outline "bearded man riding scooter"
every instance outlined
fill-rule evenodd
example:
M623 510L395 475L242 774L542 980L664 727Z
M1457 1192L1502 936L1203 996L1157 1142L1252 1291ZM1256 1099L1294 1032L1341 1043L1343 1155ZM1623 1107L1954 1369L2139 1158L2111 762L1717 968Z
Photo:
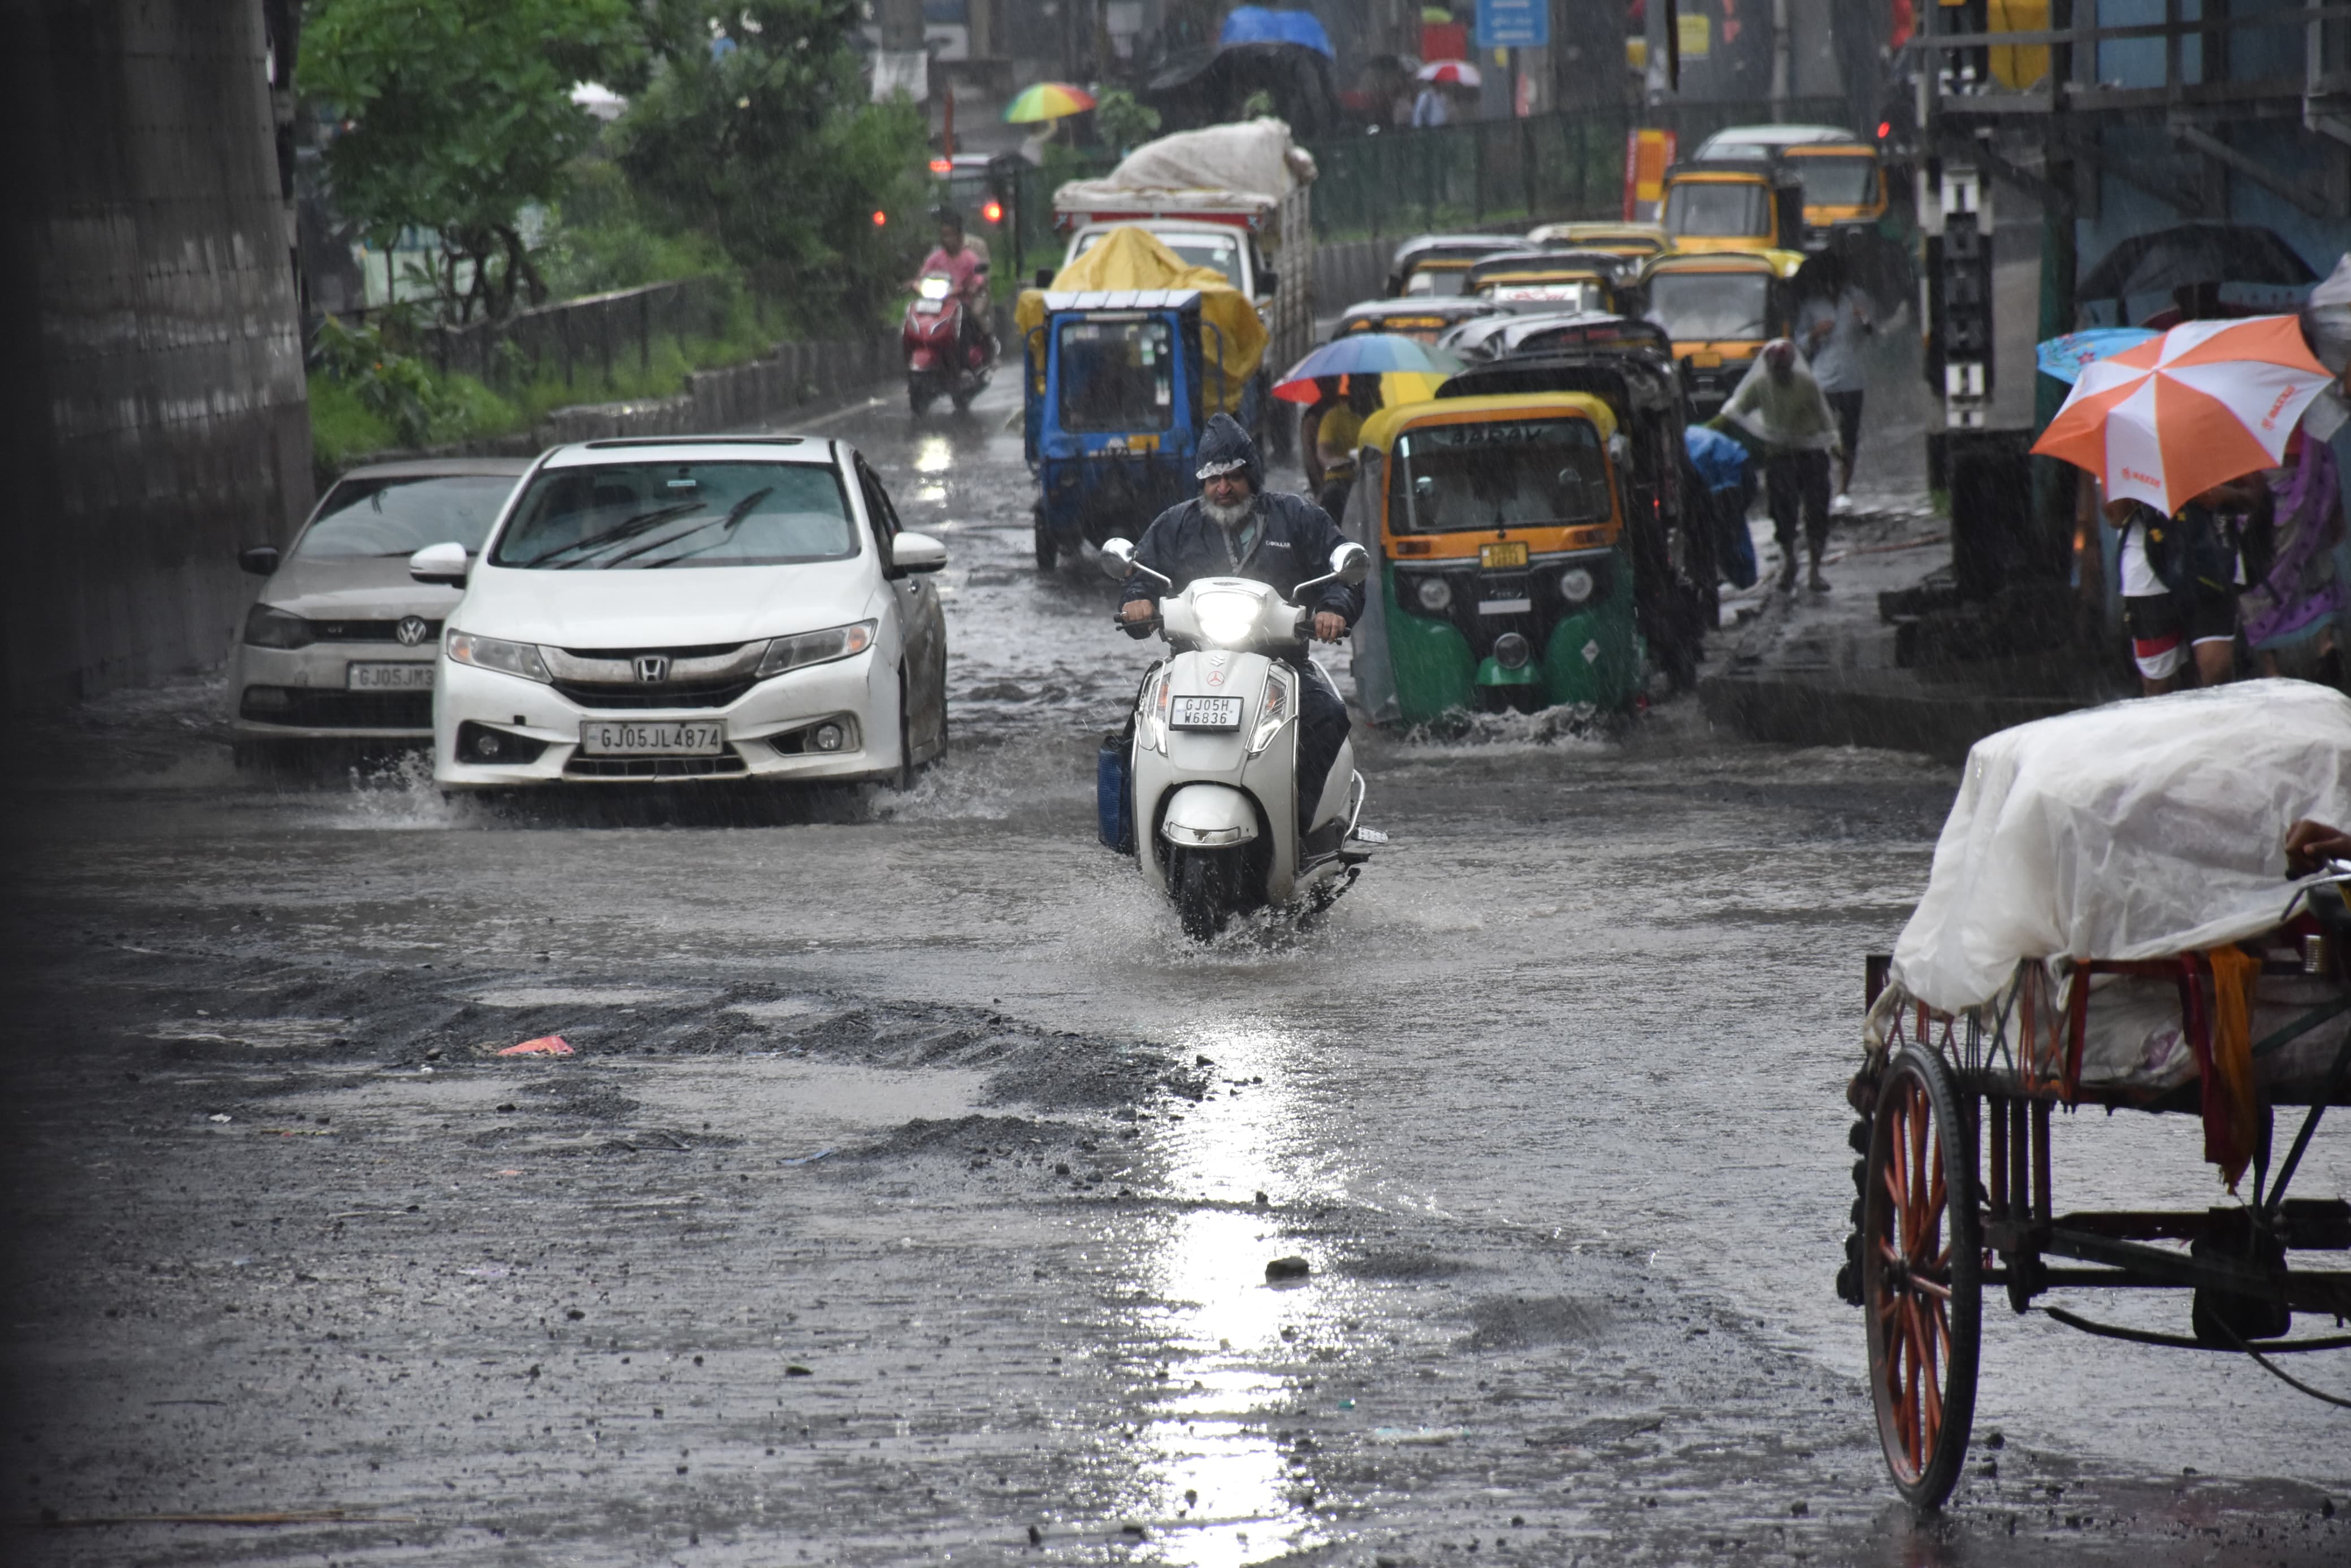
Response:
M1166 592L1179 593L1196 578L1243 578L1270 585L1292 601L1298 583L1325 575L1343 536L1326 512L1300 495L1263 491L1258 449L1245 428L1221 412L1210 420L1198 444L1196 476L1203 486L1200 497L1171 507L1153 521L1135 549L1134 560L1173 580ZM1300 731L1297 767L1297 809L1301 837L1311 824L1331 768L1350 729L1345 705L1317 667L1302 657L1288 661L1300 676ZM1315 591L1312 632L1317 641L1334 643L1343 636L1364 608L1361 591L1333 579ZM1148 634L1158 613L1158 584L1139 570L1124 582L1122 617L1127 634L1139 640Z

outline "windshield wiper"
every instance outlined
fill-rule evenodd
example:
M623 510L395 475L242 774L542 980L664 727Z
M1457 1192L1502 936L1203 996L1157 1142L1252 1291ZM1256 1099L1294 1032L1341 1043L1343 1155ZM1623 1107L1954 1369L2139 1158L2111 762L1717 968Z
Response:
M538 568L572 552L590 549L632 538L674 517L700 509L703 502L695 500L678 503L636 515L609 528L526 559L518 564L525 569Z
M771 486L752 492L735 504L724 517L703 522L613 558L613 565L679 541L715 527L730 533L750 510L772 493ZM643 570L655 570L700 551L695 550L649 562Z

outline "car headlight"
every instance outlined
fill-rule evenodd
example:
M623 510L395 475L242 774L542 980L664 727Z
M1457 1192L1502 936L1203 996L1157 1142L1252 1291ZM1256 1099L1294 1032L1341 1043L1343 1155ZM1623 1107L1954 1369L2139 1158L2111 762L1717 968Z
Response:
M1415 593L1421 608L1432 613L1441 613L1450 607L1453 596L1450 584L1442 577L1433 576L1421 579Z
M800 667L848 658L872 647L878 622L869 620L848 625L774 639L769 643L755 674L762 680Z
M1196 597L1193 606L1202 635L1210 643L1232 647L1249 641L1259 619L1259 601L1255 595L1235 591L1211 591Z
M1259 716L1249 744L1249 754L1254 756L1265 750L1290 718L1295 706L1295 676L1280 664L1270 665L1260 702Z
M1571 567L1562 572L1560 579L1561 591L1568 603L1580 605L1591 598L1595 587L1593 576L1588 570L1581 567Z
M304 618L266 604L256 603L248 613L244 632L244 642L248 645L289 650L305 647L316 641L314 624Z
M509 674L541 683L550 683L551 678L537 645L479 636L451 628L445 632L444 646L446 655L455 662Z

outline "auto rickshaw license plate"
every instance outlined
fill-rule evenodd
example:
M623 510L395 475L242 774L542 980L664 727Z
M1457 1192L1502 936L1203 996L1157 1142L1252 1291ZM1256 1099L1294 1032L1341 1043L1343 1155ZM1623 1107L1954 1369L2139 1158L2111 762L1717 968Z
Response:
M1528 566L1530 559L1529 547L1524 540L1484 544L1480 546L1480 567L1485 570L1522 569Z
M1234 729L1238 727L1241 720L1241 699L1238 697L1212 697L1186 696L1174 698L1170 721L1172 728L1188 730Z

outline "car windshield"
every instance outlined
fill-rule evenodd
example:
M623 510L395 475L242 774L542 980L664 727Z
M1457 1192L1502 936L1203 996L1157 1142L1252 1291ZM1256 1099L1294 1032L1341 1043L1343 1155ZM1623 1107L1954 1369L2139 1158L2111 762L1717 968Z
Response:
M1111 319L1082 319L1065 321L1059 329L1058 357L1061 421L1068 431L1123 433L1170 429L1174 420L1173 331L1165 318L1137 317Z
M1404 292L1408 297L1455 297L1463 294L1468 274L1468 263L1457 263L1448 265L1425 266L1414 271L1407 279Z
M1865 155L1832 156L1806 156L1792 162L1802 182L1804 201L1809 204L1844 206L1865 206L1876 201L1876 160Z
M1397 480L1391 486L1388 527L1396 533L1457 532L1604 520L1612 512L1606 461L1596 426L1578 419L1541 419L1429 425L1405 434L1395 444Z
M1667 193L1664 225L1671 235L1690 237L1767 237L1772 233L1769 193L1764 185L1740 181L1688 182L1676 183Z
M1238 238L1228 235L1155 232L1154 235L1187 266L1211 268L1223 274L1228 286L1238 288L1244 286ZM1083 255L1104 236L1100 233L1087 235L1081 243L1077 254Z
M1648 319L1656 323L1676 341L1722 340L1760 340L1767 336L1767 318L1771 278L1752 273L1670 273L1655 276L1649 283Z
M476 552L517 480L511 475L453 475L408 477L346 477L332 488L296 547L295 557L309 560L406 557L432 544L455 541Z
M830 465L746 461L608 463L544 469L534 478L494 549L492 565L518 569L585 570L767 566L844 559L857 554L857 533L839 476Z

